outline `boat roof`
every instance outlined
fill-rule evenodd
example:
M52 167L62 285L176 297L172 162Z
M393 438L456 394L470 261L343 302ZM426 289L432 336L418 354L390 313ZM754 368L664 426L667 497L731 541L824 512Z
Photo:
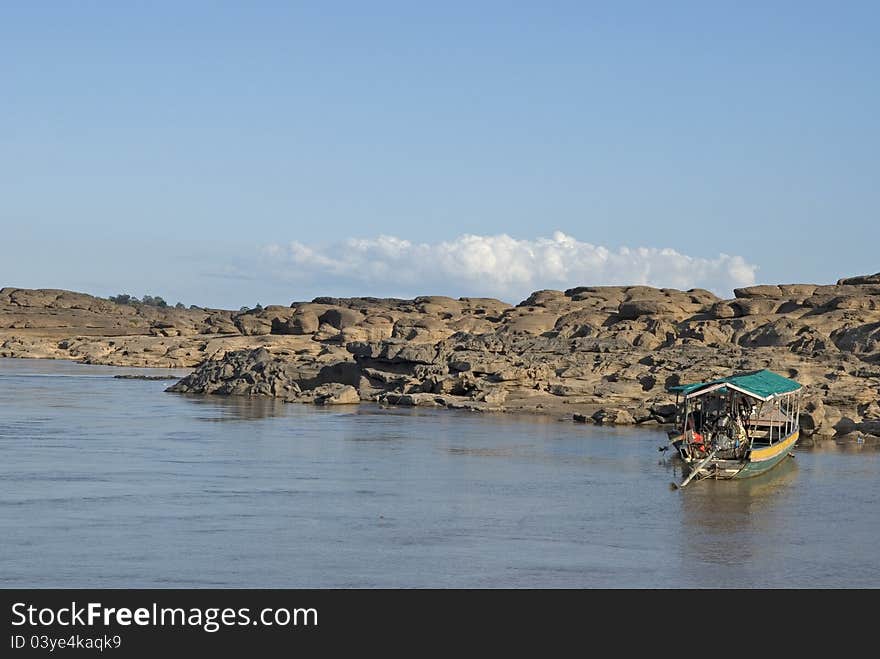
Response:
M740 392L763 401L767 401L779 396L792 393L802 388L801 384L767 369L736 374L720 379L707 382L700 382L669 387L669 391L682 394L687 398L698 396L714 391L723 390L729 387Z

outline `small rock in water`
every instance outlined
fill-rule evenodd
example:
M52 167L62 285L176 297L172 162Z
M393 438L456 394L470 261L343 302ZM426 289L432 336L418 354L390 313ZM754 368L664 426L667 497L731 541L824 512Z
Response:
M148 375L126 374L112 376L116 379L143 380L153 381L172 380L176 380L180 379L180 376L170 375Z

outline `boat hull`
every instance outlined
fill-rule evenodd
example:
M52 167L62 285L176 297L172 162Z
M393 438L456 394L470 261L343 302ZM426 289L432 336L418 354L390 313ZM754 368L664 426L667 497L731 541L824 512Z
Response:
M799 439L799 430L795 431L776 444L759 449L752 449L744 467L736 476L736 478L746 478L756 476L765 473L787 458Z
M706 477L721 480L743 479L757 476L767 472L786 459L799 439L799 431L795 430L781 441L767 447L753 448L744 460L739 461L718 459L712 461L705 467ZM682 439L673 439L673 445L679 451ZM690 460L684 458L687 464L694 466L700 459Z

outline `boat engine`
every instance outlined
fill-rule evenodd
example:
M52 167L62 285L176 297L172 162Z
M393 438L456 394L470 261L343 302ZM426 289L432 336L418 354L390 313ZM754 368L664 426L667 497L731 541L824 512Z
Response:
M743 423L728 412L722 414L715 419L710 431L710 446L722 453L729 452L728 457L742 457L743 452L748 448L749 441Z
M732 422L731 415L729 413L720 415L715 423L711 433L712 439L712 446L721 451L732 450L738 447L737 437L736 424Z

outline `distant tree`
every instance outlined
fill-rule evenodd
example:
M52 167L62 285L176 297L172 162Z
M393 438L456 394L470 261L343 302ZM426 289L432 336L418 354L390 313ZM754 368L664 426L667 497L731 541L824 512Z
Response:
M263 309L262 305L259 303L258 302L254 308L255 311L262 311Z
M239 310L241 312L247 312L250 310L249 307L245 306L241 306Z
M131 295L125 294L120 294L115 296L110 296L108 299L112 302L123 305L127 305L137 301L135 297L134 300Z
M181 302L179 301L175 304L175 308L181 310L186 309L185 305Z
M200 307L196 305L190 305L189 308L191 310L201 310L201 307Z
M152 306L164 308L168 306L166 301L162 297L158 296L144 295L140 302L146 306Z

